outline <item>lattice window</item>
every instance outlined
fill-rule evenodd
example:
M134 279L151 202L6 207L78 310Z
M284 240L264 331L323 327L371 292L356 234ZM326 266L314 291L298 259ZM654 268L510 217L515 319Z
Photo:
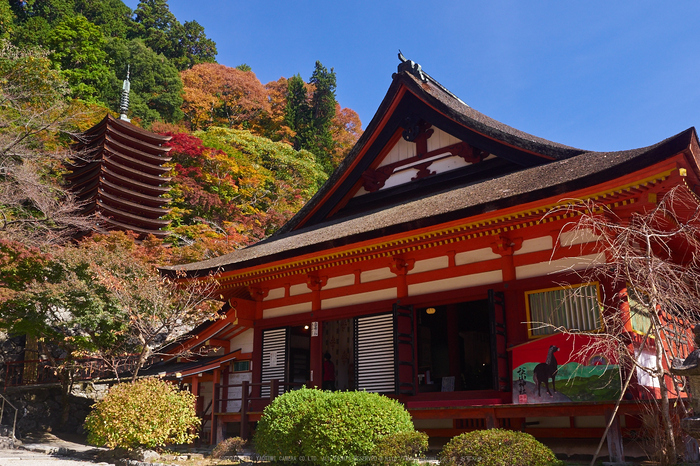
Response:
M594 331L601 328L602 324L601 314L602 310L599 295L598 283L589 283L568 287L562 287L526 292L526 301L528 320L528 330L530 338L556 333L556 327L577 331Z

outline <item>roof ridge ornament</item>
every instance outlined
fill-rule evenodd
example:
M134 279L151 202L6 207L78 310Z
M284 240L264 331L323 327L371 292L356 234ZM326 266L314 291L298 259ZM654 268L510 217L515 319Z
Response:
M418 78L423 82L427 82L428 79L426 74L423 73L421 65L411 60L406 59L399 48L398 57L401 62L398 66L398 72L406 71L411 74Z
M127 73L126 78L123 82L120 103L120 120L123 120L127 122L131 122L127 115L129 104L130 82L130 65L127 65Z

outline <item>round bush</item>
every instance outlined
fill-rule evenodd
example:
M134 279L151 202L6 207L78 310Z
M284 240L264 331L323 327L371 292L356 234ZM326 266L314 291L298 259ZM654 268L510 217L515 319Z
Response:
M215 459L234 457L243 450L244 446L246 445L247 441L239 437L232 437L224 440L216 445L216 447L212 450L211 457Z
M195 398L191 393L178 390L176 386L155 378L146 378L133 383L123 383L113 386L105 397L93 406L93 410L86 418L85 427L88 432L88 441L96 445L102 445L112 448L125 448L131 450L141 447L153 448L173 444L191 443L197 436L197 431L201 422L195 411Z
M301 389L276 398L272 404L266 408L255 435L255 445L258 453L279 460L308 464L333 465L369 464L372 452L379 440L388 435L414 431L410 416L400 403L381 395L364 392L326 392L313 389Z
M439 454L440 464L448 466L468 466L472 465L489 466L549 466L562 464L550 449L538 441L530 434L500 429L490 429L465 433L451 439Z
M372 466L404 466L416 464L416 460L428 450L428 435L423 432L412 431L414 432L401 432L394 434L388 435L379 440L372 453Z
M261 419L257 425L254 437L254 443L257 454L278 458L283 457L299 457L302 453L301 444L304 437L300 434L304 418L310 409L330 395L330 392L312 389L301 388L303 389L288 392L281 396L276 397L272 403L265 408Z

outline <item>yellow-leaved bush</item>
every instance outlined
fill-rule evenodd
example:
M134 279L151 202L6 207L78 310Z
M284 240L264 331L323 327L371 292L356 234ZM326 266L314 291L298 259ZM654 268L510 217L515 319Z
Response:
M105 397L93 406L93 410L86 418L85 427L88 432L88 441L93 444L112 448L124 448L132 450L141 447L153 448L173 444L191 443L196 437L201 421L196 415L194 395L186 391L181 391L174 385L156 378L145 378L132 383L123 383L113 386Z

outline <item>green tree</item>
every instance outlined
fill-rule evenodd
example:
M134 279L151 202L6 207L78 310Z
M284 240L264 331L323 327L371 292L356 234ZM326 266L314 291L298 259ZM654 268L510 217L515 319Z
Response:
M126 38L129 31L133 26L132 13L131 9L120 0L75 0L75 10L78 14L82 14L91 22L100 27L103 33L107 37L117 37Z
M135 12L135 21L136 25L132 33L132 37L141 37L147 46L171 60L179 70L185 70L198 63L213 62L217 52L215 42L207 38L201 25L194 21L181 24L170 10L166 0L145 0L140 2Z
M217 51L215 42L207 38L203 27L198 22L194 21L187 21L180 27L176 28L177 36L176 56L172 58L179 70L188 69L199 63L211 63L215 62Z
M104 50L106 41L100 29L80 14L63 20L56 24L48 37L47 45L52 51L50 57L53 63L59 66L63 75L69 83L75 97L90 101L96 101L107 92L107 88L112 81L113 73L107 65L107 54Z
M49 359L59 378L63 391L63 423L68 419L68 394L72 385L77 358L113 347L124 334L127 320L123 318L119 303L106 287L93 279L93 270L85 254L78 254L72 249L54 249L52 254L43 253L39 249L27 247L21 244L0 240L0 285L2 292L0 299L0 328L5 330L11 335L24 335L41 343L41 353Z
M321 157L321 161L325 168L332 170L333 168L331 158L334 144L331 129L332 122L336 111L336 100L335 96L336 82L336 76L333 68L329 71L322 65L320 61L317 61L309 83L315 87L311 101L312 114L313 140L309 141L310 145L307 149Z
M298 73L287 81L287 91L284 123L296 133L293 139L295 149L299 150L305 146L307 138L305 134L308 127L311 115L311 111L308 99L307 85Z
M169 122L176 122L182 119L183 115L181 108L183 101L182 93L183 87L182 81L178 72L174 65L162 55L157 54L150 49L139 39L124 40L117 37L108 41L105 50L112 59L113 78L108 90L102 99L113 109L118 109L122 81L126 74L127 66L130 66L131 74L130 115L141 120L143 124L147 126L152 122L158 120Z
M329 71L317 60L308 88L299 75L293 77L288 80L287 103L285 111L285 123L296 133L294 137L294 147L298 150L304 149L314 153L326 172L330 174L336 168L333 160L334 144L332 126L336 111L336 101L335 97L336 77L333 68Z
M10 0L16 15L20 21L24 21L31 17L41 17L46 19L51 25L75 14L75 4L74 0Z
M48 41L48 38L51 32L51 26L47 20L42 17L37 16L28 18L24 21L18 22L15 27L15 31L13 35L10 39L14 45L21 47L33 47L40 46L45 47Z
M15 17L11 7L8 0L0 0L0 39L10 39L15 32Z

